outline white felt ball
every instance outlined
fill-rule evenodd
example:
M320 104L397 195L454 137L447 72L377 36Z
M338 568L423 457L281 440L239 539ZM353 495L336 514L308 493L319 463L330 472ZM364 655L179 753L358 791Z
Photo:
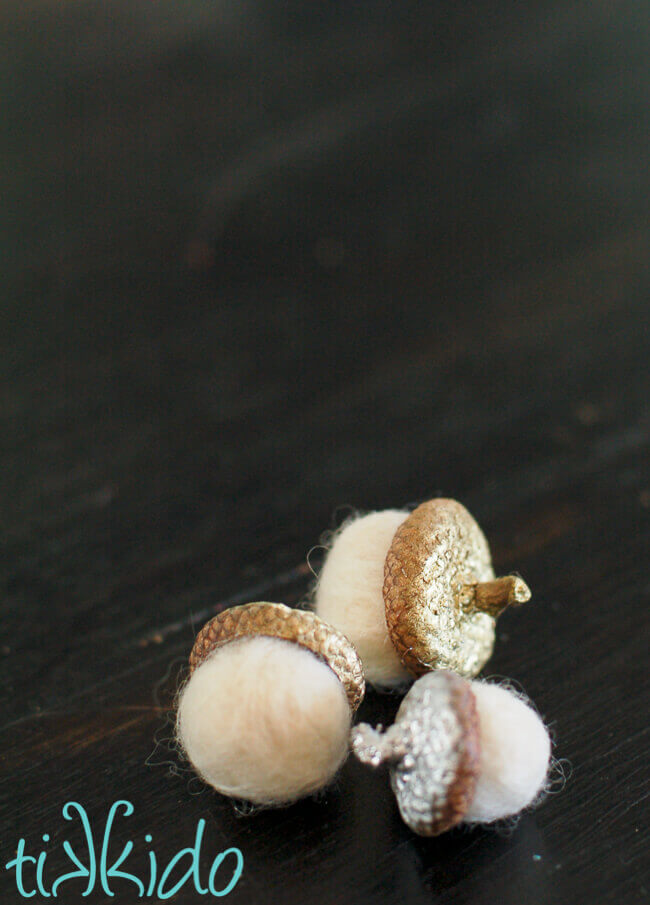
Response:
M551 746L548 733L541 719L533 709L513 692L498 685L475 681L471 683L475 697L480 727L480 770L474 797L464 818L465 822L490 822L516 814L531 804L544 788L549 766Z
M342 632L355 646L363 664L366 681L379 686L394 686L412 678L402 664L388 635L383 594L384 563L396 530L409 515L407 511L387 510L368 514L347 523L336 536L327 556L318 580L315 595L315 611L319 616Z
M331 781L347 755L351 713L343 685L333 671L308 650L294 643L275 638L256 636L236 640L216 650L194 671L182 692L178 705L177 728L178 739L191 763L205 782L224 794L260 804L284 804L313 793Z

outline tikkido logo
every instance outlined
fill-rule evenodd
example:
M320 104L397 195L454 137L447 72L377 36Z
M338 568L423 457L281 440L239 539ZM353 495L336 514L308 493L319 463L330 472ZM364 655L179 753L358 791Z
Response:
M57 898L63 885L66 901L73 888L80 891L80 883L86 882L80 896L87 897L95 890L102 890L107 896L118 897L112 885L119 890L126 888L126 883L136 887L138 898L166 900L172 897L184 886L193 884L196 893L203 896L224 897L234 889L242 875L244 860L240 848L227 848L216 855L206 876L200 874L201 849L206 823L203 818L198 821L193 845L180 850L171 858L162 871L153 848L148 851L148 870L144 878L120 869L135 847L133 841L127 841L120 852L109 861L109 846L113 826L120 810L126 818L135 812L130 801L118 800L110 807L98 849L88 816L83 806L73 801L66 802L62 810L63 818L69 822L79 819L84 837L83 846L74 849L68 840L63 840L62 847L74 870L47 879L46 850L34 855L27 854L25 838L21 838L18 843L15 857L4 866L6 870L14 873L16 887L21 897L30 898L38 894L44 898ZM148 833L144 838L147 844L152 843L152 836ZM43 842L48 843L51 837L47 833L42 836Z

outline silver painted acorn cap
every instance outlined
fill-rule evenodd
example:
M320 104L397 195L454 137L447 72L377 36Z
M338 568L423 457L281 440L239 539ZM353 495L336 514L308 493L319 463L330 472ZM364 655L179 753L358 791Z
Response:
M425 675L416 681L402 702L393 725L384 732L379 725L376 730L367 724L359 724L351 731L351 747L358 760L375 767L383 763L389 763L391 783L403 821L416 833L427 836L437 835L458 824L466 813L474 795L480 760L478 720L475 699L469 682L450 672L436 671Z

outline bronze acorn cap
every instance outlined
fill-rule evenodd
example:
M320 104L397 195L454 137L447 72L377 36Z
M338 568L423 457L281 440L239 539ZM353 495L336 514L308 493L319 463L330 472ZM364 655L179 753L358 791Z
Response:
M516 575L495 579L488 543L479 526L462 504L452 499L435 499L419 505L397 529L385 561L383 592L387 627L391 639L405 667L416 677L432 669L449 669L463 676L472 677L478 674L493 652L496 617L509 605L522 603L530 599L530 592L524 581Z
M421 678L414 684L403 700L394 723L386 732L359 723L351 732L351 747L358 759L375 767L384 762L389 764L391 783L402 818L413 831L422 836L439 835L461 822L473 800L480 768L480 737L476 701L469 682L448 671L435 671Z
M329 667L343 684L352 713L356 711L365 694L365 683L361 662L354 647L344 635L323 621L313 612L291 608L279 603L256 602L228 608L214 617L198 632L189 660L191 673L220 646L245 637L258 636L272 637L295 643L309 650Z

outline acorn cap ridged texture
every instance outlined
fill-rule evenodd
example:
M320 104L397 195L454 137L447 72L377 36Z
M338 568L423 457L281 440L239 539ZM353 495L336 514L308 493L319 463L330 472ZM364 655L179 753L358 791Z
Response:
M255 602L230 608L212 618L197 635L190 657L190 672L194 671L210 654L223 645L242 638L253 636L273 637L295 643L309 650L331 669L343 684L351 710L355 712L364 697L365 687L362 665L354 646L344 635L326 623L312 612L291 608L279 603Z
M495 617L475 606L475 591L477 583L492 582L494 575L488 543L479 526L463 505L452 499L435 499L418 506L397 530L385 561L383 591L388 632L404 666L416 677L434 669L448 669L466 677L475 677L492 654L495 631Z
M389 763L391 783L402 818L413 831L422 836L438 835L459 824L467 812L474 796L480 768L480 745L479 722L475 699L470 682L446 671L435 671L419 679L403 699L394 723L384 732L361 723L353 729L351 735L352 750L361 761L377 767L382 762Z

